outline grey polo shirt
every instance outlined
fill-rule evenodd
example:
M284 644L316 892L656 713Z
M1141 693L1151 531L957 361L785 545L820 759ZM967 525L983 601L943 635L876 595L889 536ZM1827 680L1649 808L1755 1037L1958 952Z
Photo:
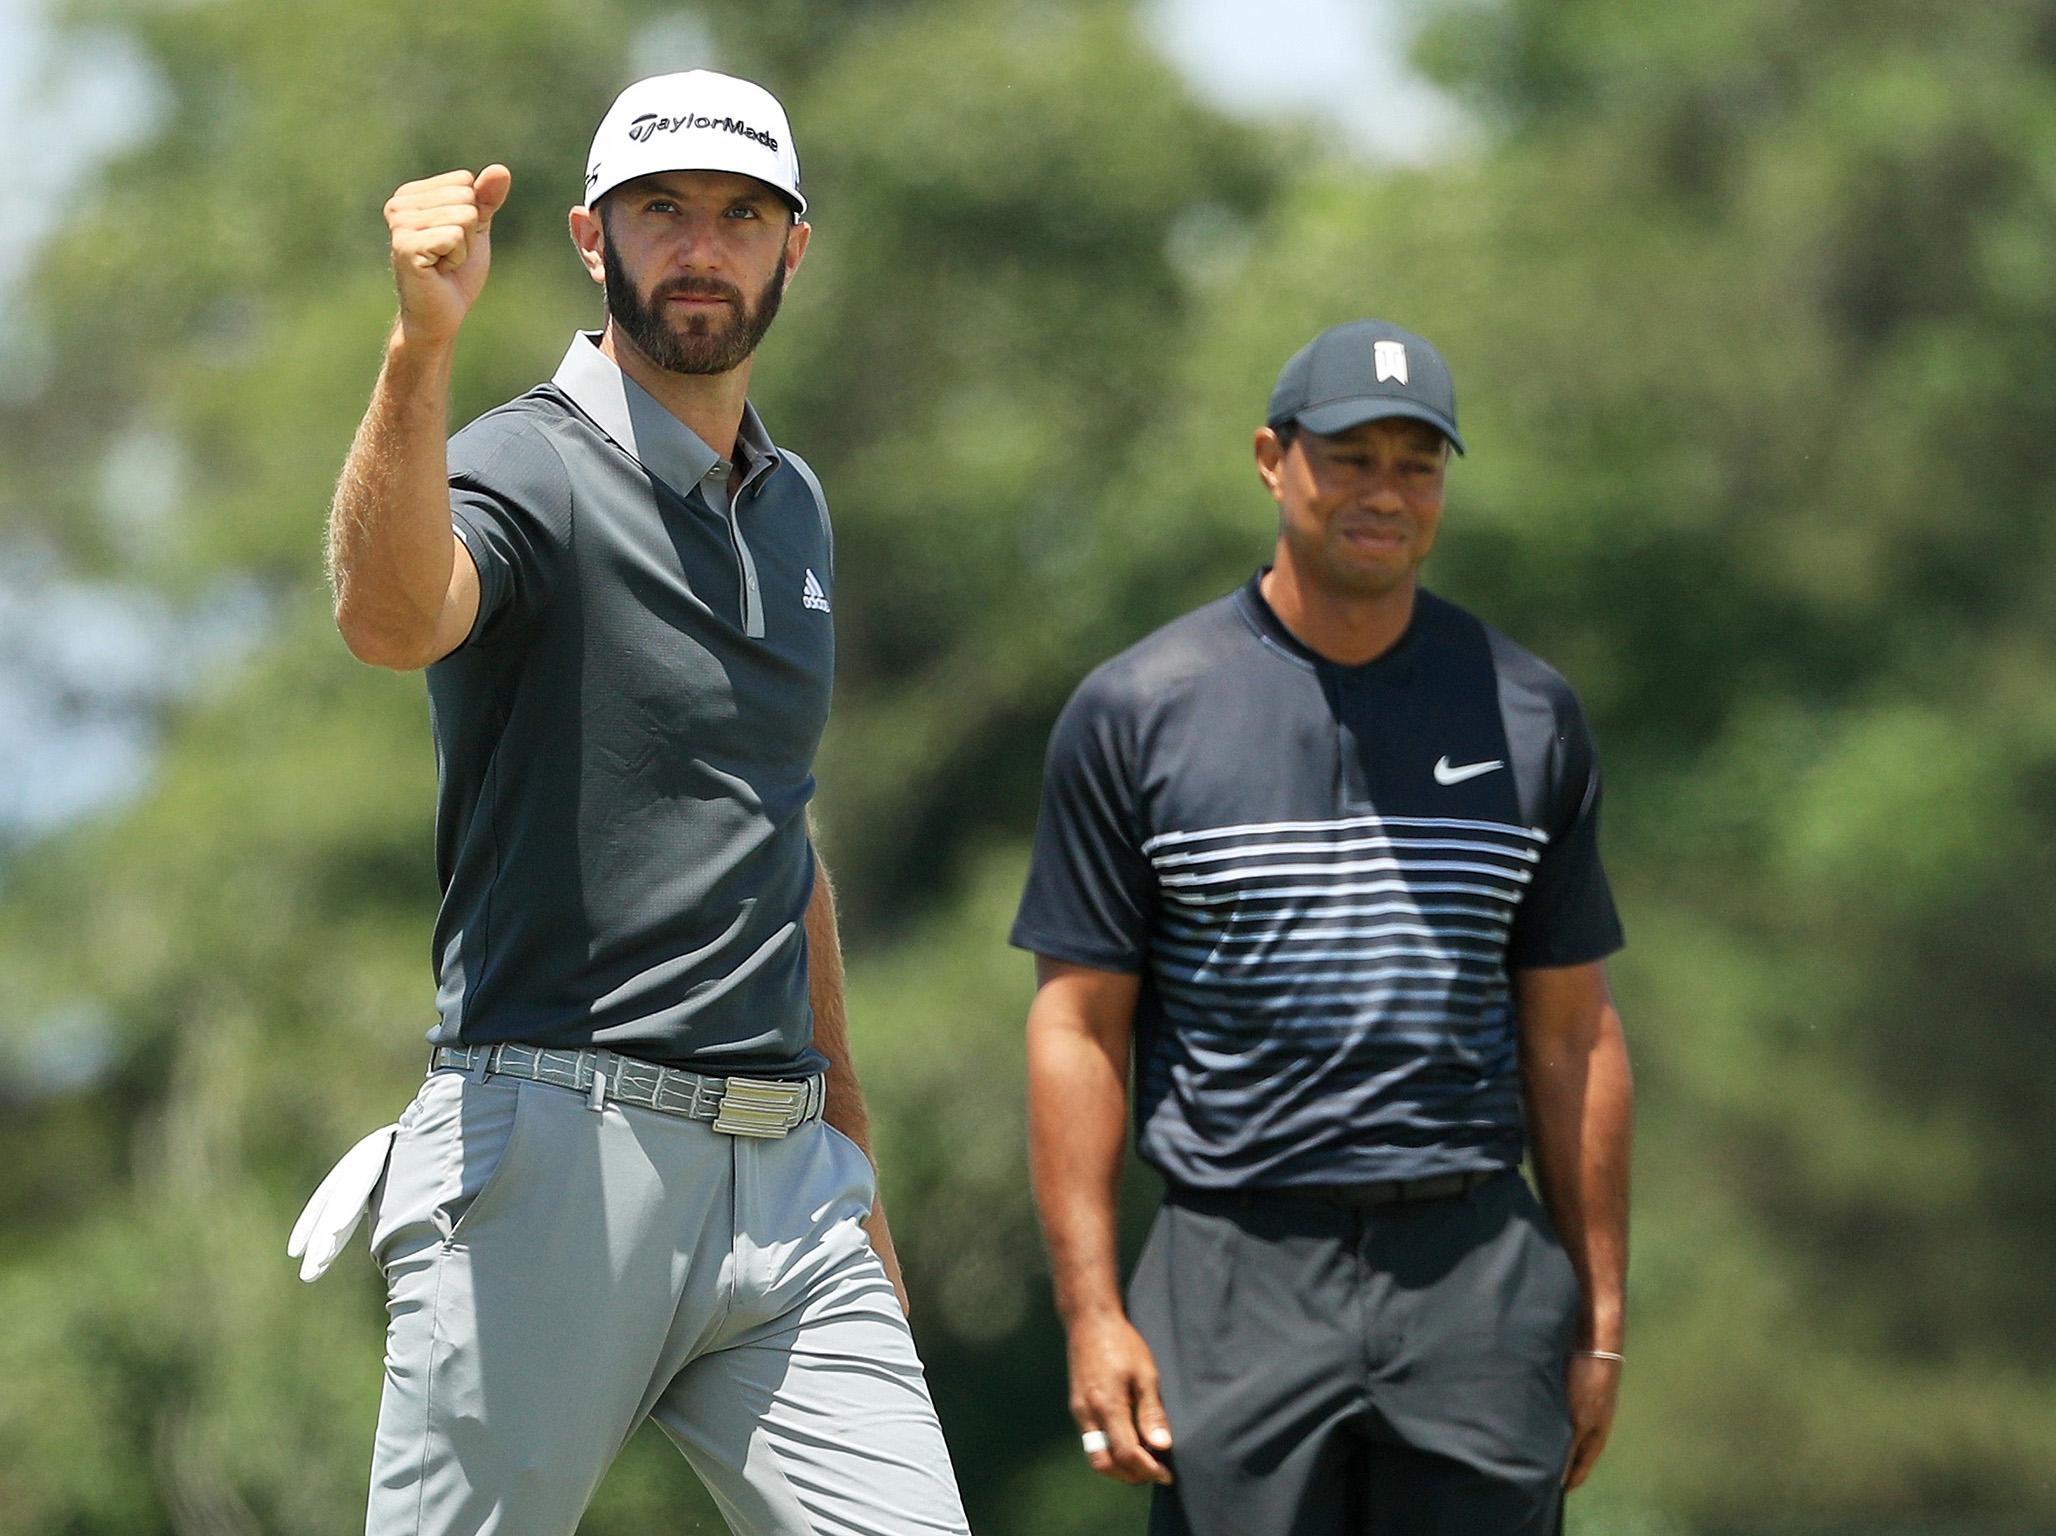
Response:
M471 636L427 673L439 782L436 846L443 898L435 934L439 1019L432 1041L608 1047L644 1059L717 1071L791 1077L816 1071L803 918L815 873L804 813L815 788L811 765L828 710L833 666L831 530L817 481L796 455L774 446L753 408L745 407L735 470L580 335L552 380L467 425L449 444L453 526L479 568L480 610Z

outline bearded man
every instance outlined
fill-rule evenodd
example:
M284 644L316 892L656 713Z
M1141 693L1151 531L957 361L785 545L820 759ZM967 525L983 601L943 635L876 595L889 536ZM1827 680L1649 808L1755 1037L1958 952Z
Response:
M808 829L814 755L830 702L834 566L827 506L811 469L773 440L747 398L753 357L811 240L790 127L778 101L754 83L695 70L632 84L600 123L570 234L608 309L603 330L576 336L553 378L446 438L446 399L459 331L488 278L492 225L512 185L504 165L408 182L386 204L400 315L333 504L329 550L339 629L361 661L426 674L438 769L437 1010L427 1080L396 1126L373 1135L317 1193L292 1243L317 1274L367 1207L389 1298L389 1334L367 1532L569 1536L614 1454L647 1416L678 1444L737 1532L965 1532L960 1500L911 1336L846 1039L834 904Z

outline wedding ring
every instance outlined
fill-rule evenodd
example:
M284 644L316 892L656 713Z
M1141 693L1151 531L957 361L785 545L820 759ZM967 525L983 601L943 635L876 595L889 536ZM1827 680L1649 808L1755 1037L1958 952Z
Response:
M1081 1445L1087 1456L1108 1451L1110 1443L1109 1438L1105 1432L1100 1430L1092 1430L1081 1433Z

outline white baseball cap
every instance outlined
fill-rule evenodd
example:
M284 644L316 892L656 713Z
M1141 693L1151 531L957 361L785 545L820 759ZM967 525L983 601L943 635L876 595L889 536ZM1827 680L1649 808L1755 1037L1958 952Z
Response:
M799 189L799 163L785 111L775 97L755 83L705 69L645 78L625 88L605 115L592 143L585 182L585 204L588 208L609 190L635 178L658 172L696 170L733 172L762 180L790 200L803 216L807 204Z

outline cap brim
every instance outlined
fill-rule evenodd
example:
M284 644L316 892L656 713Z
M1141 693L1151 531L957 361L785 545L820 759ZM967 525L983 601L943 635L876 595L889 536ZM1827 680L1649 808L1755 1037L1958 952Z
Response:
M1466 452L1464 443L1453 423L1430 407L1410 401L1378 397L1361 397L1329 402L1299 412L1293 419L1304 429L1322 436L1336 435L1369 421L1397 418L1419 420L1434 427L1444 435L1460 455Z
M758 181L793 206L797 214L804 216L807 209L806 199L799 193L761 174L764 168L762 158L739 155L731 157L710 152L677 158L691 163L664 163L675 157L654 155L647 161L633 164L611 179L603 175L586 194L585 206L590 207L617 187L645 176L677 172L709 171L744 175Z

